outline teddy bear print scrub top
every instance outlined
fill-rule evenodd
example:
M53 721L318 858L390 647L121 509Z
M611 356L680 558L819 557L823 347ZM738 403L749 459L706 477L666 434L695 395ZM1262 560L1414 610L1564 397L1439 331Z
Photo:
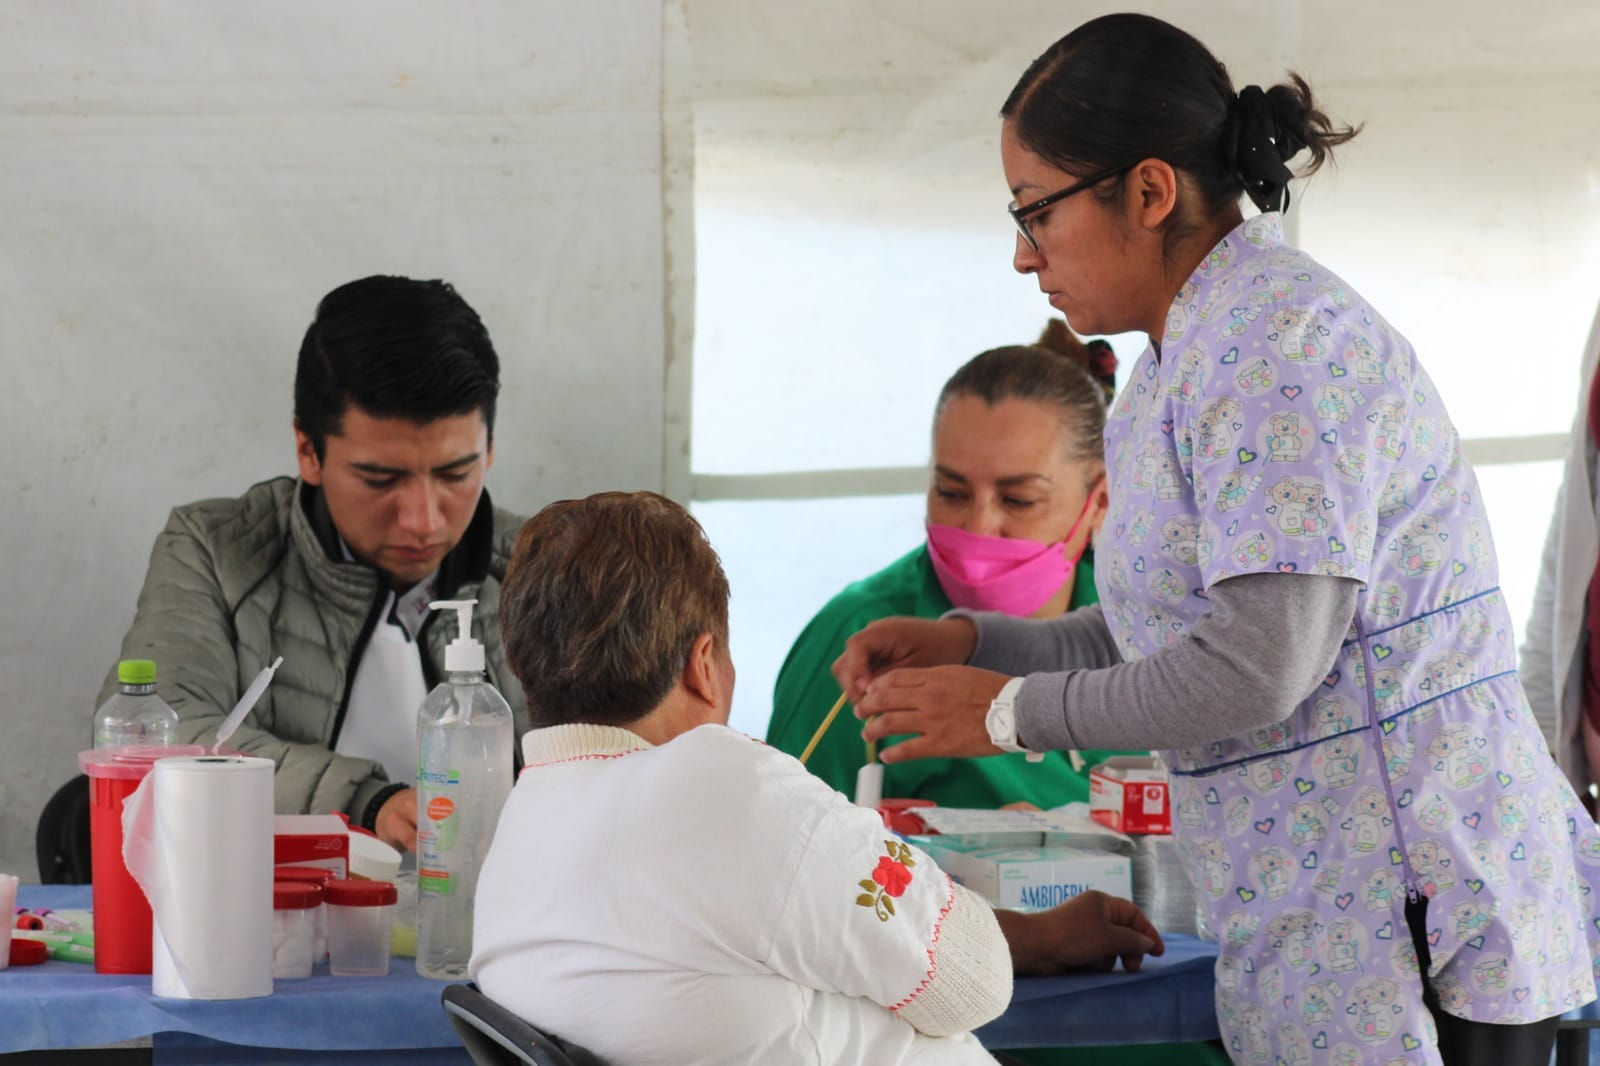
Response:
M1445 1010L1469 1020L1521 1024L1557 1014L1595 998L1592 956L1600 835L1548 753L1517 678L1512 633L1479 489L1450 418L1408 343L1337 277L1283 241L1277 213L1248 219L1213 249L1169 308L1159 359L1152 347L1135 366L1106 428L1112 499L1097 565L1106 619L1125 659L1148 655L1181 638L1207 610L1207 589L1230 576L1274 572L1350 577L1362 583L1355 620L1330 673L1286 721L1249 735L1164 754L1172 773L1176 833L1211 925L1221 938L1216 1002L1225 1039L1239 1062L1438 1062L1404 907L1409 891L1425 895L1433 977Z

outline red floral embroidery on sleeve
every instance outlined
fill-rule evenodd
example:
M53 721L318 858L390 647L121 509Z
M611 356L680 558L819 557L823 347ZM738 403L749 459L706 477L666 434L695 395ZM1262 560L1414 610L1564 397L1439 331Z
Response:
M864 891L856 899L856 905L873 909L880 921L887 922L895 913L893 899L902 896L914 878L909 868L916 865L910 848L900 841L885 841L886 856L881 856L870 878L857 882Z

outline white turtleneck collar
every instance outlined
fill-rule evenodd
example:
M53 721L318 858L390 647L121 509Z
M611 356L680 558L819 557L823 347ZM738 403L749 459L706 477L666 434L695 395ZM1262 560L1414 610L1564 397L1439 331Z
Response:
M529 768L577 759L619 757L633 752L651 749L654 745L625 728L591 723L570 723L528 731L523 738L524 764Z

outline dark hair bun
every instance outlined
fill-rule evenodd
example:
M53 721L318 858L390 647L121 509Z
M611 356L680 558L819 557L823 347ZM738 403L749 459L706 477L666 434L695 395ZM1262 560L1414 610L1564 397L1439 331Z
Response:
M1086 342L1074 334L1064 319L1050 318L1037 340L1036 346L1056 354L1085 369L1103 389L1108 403L1115 389L1115 373L1118 365L1115 353L1107 341L1097 338Z
M1360 131L1360 126L1335 126L1315 103L1309 86L1301 76L1291 72L1289 83L1275 85L1265 90L1254 84L1241 89L1231 108L1235 164L1246 193L1261 210L1286 211L1290 202L1289 181L1296 176L1287 163L1303 149L1310 149L1311 158L1302 173L1313 173L1330 157L1332 149L1351 140Z

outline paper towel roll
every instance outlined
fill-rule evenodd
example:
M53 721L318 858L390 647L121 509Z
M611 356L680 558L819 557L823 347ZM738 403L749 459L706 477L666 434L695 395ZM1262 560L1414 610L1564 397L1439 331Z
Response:
M161 759L123 806L124 855L129 871L150 900L154 918L152 992L158 996L195 999L242 999L272 994L272 951L273 761L251 757L198 756Z
M1134 837L1135 850L1132 860L1133 900L1161 932L1194 935L1196 931L1196 896L1175 840L1171 835L1143 835Z

